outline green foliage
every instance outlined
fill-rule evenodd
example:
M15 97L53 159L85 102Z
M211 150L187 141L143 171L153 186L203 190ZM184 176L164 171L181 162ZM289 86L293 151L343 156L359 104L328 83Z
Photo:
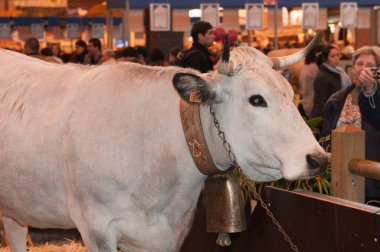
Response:
M314 117L316 118L306 119L304 118L306 123L310 128L315 136L319 135L319 129L317 127L322 123L323 119L322 117Z

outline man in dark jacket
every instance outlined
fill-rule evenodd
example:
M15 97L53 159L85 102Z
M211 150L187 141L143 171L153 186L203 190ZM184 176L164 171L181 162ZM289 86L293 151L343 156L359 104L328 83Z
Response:
M214 42L215 36L213 32L213 28L210 23L203 21L197 21L193 26L191 31L191 35L193 39L193 45L189 50L184 53L182 67L192 68L198 70L202 73L205 73L213 70L213 63L211 59L211 55L208 49Z

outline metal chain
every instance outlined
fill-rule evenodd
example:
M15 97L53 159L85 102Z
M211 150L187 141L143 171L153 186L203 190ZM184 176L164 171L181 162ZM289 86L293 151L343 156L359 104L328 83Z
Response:
M266 213L271 219L272 221L275 225L280 233L282 234L285 241L288 242L292 250L296 252L299 252L298 248L292 241L285 231L274 216L267 205L262 199L260 195L256 190L255 186L251 185L250 186L249 186L252 191L253 191L255 198L259 201L262 208L265 209ZM215 127L218 131L218 134L223 143L223 145L227 152L230 160L237 168L241 169L236 160L236 156L235 155L232 151L232 149L230 145L227 141L225 137L225 133L220 129L220 125L217 119L216 118L215 111L212 104L211 106L210 104L210 113L213 118Z
M280 224L274 216L267 205L262 199L260 195L257 191L255 186L250 186L254 194L255 198L259 201L262 208L265 209L267 215L271 218L272 222L276 225L278 230L283 236L284 240L288 242L290 246L293 251L299 252L298 247L293 243L291 239L287 234Z
M225 137L225 133L220 129L220 126L218 120L216 119L215 112L213 108L213 105L210 105L210 114L212 115L216 129L218 130L218 134L223 143L223 145L226 150L230 160L235 166L238 166L235 155L232 151L230 144L227 141Z

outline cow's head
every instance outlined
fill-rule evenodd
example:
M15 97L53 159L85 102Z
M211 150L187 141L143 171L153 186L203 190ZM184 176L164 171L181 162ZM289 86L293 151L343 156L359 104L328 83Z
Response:
M217 71L209 76L184 73L177 73L173 79L174 86L183 99L190 101L192 94L197 94L205 104L213 104L218 121L243 171L249 178L258 181L272 181L283 177L289 180L308 178L320 173L325 169L327 162L327 155L315 139L311 131L298 112L293 102L293 91L290 85L276 69L295 63L304 58L312 46L313 42L304 49L294 55L271 59L266 56L256 49L248 47L239 47L234 49L229 58L229 50L226 46Z

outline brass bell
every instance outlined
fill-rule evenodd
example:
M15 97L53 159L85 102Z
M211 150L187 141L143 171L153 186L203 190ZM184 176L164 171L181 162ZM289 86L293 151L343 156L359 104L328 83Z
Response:
M231 170L224 173L217 174L208 176L205 182L205 191L206 213L207 232L222 233L232 233L244 231L247 227L242 197L238 180Z

